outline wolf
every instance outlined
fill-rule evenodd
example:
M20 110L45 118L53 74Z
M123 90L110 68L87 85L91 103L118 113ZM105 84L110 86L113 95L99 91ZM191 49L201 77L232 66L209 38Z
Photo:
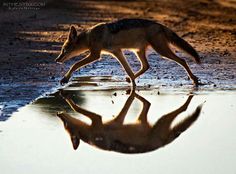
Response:
M194 95L190 95L182 106L171 112L164 115L153 125L149 124L147 116L151 103L137 93L132 91L119 114L112 119L105 122L102 121L102 116L83 108L74 102L69 95L62 92L60 94L73 110L85 116L90 119L92 123L88 124L82 120L74 118L65 112L58 112L56 116L60 118L64 125L65 130L69 133L74 150L78 148L81 140L88 144L104 150L130 154L150 152L162 147L172 142L191 126L199 117L203 104L199 105L190 115L178 123L173 125L174 120L183 112L187 109ZM142 104L142 109L136 121L128 124L124 124L124 121L129 109L132 105L135 98L139 100Z
M163 57L175 61L185 69L189 77L193 82L196 87L200 84L198 79L191 71L188 65L184 59L182 59L175 54L170 47L171 44L186 52L188 54L194 59L196 63L200 64L200 58L196 50L188 43L174 32L165 26L152 20L144 19L122 19L117 21L108 23L100 23L83 31L78 34L74 26L70 27L69 35L63 45L60 54L55 60L57 62L62 63L89 50L90 54L81 60L72 65L60 82L64 84L68 82L73 72L92 62L99 60L102 52L107 52L113 55L120 63L127 74L126 81L132 83L133 89L136 86L135 79L149 69L149 65L146 54L147 47L150 46ZM133 71L123 53L124 48L135 52L141 64L141 68L135 73Z

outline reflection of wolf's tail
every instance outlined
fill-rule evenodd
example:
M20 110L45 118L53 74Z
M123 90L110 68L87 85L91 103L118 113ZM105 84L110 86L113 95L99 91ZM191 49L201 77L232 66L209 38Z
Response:
M167 28L165 32L165 34L167 38L168 41L172 44L176 46L182 50L186 52L193 57L196 62L196 63L200 64L200 58L198 54L194 48L183 39L181 38L175 33Z
M180 134L190 127L197 119L199 116L202 108L202 104L199 106L198 106L194 112L179 123L172 128L172 131L176 133L176 134Z

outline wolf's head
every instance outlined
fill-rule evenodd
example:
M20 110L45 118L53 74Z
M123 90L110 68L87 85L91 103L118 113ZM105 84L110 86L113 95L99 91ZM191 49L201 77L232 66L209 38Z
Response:
M62 121L64 125L65 130L69 133L71 140L74 150L76 150L78 147L80 143L80 137L78 132L74 125L72 119L71 121L71 116L70 116L67 114L63 112L58 112L57 115Z
M62 63L82 53L88 49L87 44L87 39L86 32L82 32L77 35L77 32L74 26L71 26L70 29L69 34L66 41L64 43L62 47L61 52L57 58L54 60L57 62Z

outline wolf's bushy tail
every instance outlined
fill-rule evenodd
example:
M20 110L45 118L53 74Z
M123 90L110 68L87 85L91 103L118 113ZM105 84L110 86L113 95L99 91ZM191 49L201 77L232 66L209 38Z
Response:
M171 129L175 132L181 133L183 132L191 126L198 118L201 112L203 104L202 104L200 105L199 105L193 113L180 122Z
M181 38L175 33L169 29L168 28L165 32L166 37L169 42L170 43L176 46L187 53L191 56L193 57L196 62L196 63L200 64L201 63L200 58L196 50L187 42L183 39Z

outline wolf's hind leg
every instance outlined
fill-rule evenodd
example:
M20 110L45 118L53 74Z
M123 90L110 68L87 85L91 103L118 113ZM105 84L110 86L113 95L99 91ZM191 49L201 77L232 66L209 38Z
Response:
M137 53L137 56L141 63L141 69L134 75L135 77L136 78L143 74L144 73L149 69L149 64L147 60L147 58L145 54L145 48L142 48L144 49L140 49Z
M90 119L91 119L92 123L92 125L96 126L100 126L102 123L102 117L99 115L93 112L87 110L81 107L74 102L71 98L66 95L61 91L60 94L62 98L63 96L63 98L68 104L75 112L80 113L84 115Z
M188 75L195 85L198 86L198 78L194 75L193 74L190 69L188 65L185 60L180 58L172 52L172 51L169 46L167 40L166 42L164 37L159 37L157 42L151 41L150 43L153 49L158 53L165 57L175 61L176 62L184 68L188 74Z

